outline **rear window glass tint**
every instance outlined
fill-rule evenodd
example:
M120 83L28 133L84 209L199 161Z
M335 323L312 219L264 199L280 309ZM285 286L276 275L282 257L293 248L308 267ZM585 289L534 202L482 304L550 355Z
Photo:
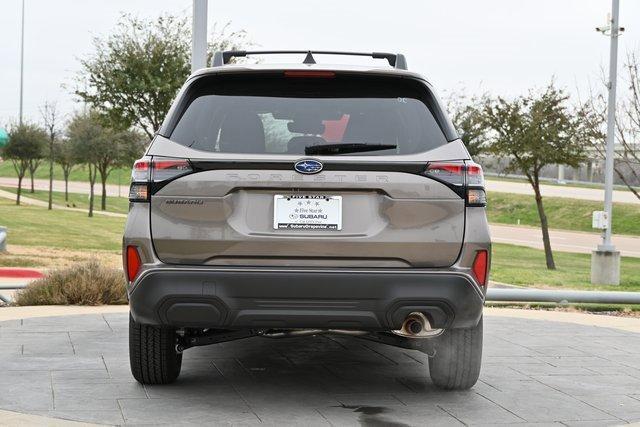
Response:
M169 136L171 140L195 149L213 152L262 154L267 153L304 154L307 146L345 143L394 145L396 148L360 153L367 156L416 153L430 150L447 142L448 123L437 102L426 86L411 79L346 77L326 78L299 78L271 77L235 78L227 77L203 77L186 92L181 114Z

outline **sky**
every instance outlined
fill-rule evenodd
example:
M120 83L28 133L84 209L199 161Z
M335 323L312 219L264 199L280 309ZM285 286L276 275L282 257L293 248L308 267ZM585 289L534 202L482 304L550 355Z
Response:
M237 0L227 1L209 0L209 26L231 22L231 29L247 31L251 40L261 49L306 49L401 52L406 55L410 70L423 74L441 94L453 91L472 94L487 92L507 96L517 96L531 88L545 86L554 76L556 83L573 93L584 93L590 83L598 84L602 67L608 68L609 38L595 31L595 27L604 25L611 6L610 0L420 0L391 1L369 0L278 1ZM39 107L46 101L56 103L61 112L68 115L80 106L72 93L79 68L79 60L93 53L93 37L105 37L113 31L121 15L127 13L143 18L152 18L165 13L186 16L191 14L192 0L25 0L24 117L29 120L40 121ZM0 127L17 119L19 106L20 16L21 0L0 0ZM621 0L620 21L626 30L620 39L620 60L630 50L640 51L640 0Z

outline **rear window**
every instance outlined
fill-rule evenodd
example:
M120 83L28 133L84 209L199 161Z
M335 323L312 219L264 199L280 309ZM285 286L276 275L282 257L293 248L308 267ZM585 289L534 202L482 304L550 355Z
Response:
M384 77L380 78L337 76L330 78L312 78L286 77L280 76L243 77L235 76L207 76L193 83L184 96L167 136L177 143L203 151L227 153L276 154L310 154L310 147L316 147L314 153L324 154L375 155L409 154L427 151L444 144L456 137L438 102L425 84L412 79ZM338 146L334 151L322 153L324 146Z

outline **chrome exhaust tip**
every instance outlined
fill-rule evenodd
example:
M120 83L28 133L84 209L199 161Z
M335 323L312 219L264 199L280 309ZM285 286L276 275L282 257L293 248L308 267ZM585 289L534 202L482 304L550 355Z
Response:
M412 312L405 319L400 330L394 330L393 333L400 336L412 338L427 338L436 336L442 334L442 329L433 329L427 317L422 312Z

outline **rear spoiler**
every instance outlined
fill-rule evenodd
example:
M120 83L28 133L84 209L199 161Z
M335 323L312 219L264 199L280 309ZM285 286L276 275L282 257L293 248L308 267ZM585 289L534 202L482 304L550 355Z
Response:
M316 62L312 54L344 55L353 56L365 56L377 59L386 59L391 66L397 69L408 70L405 56L401 54L378 52L367 53L361 52L325 51L295 50L252 51L239 50L237 51L219 51L215 52L212 65L215 67L224 65L229 63L232 58L237 57L244 57L254 55L285 54L306 54L303 64L315 64Z

